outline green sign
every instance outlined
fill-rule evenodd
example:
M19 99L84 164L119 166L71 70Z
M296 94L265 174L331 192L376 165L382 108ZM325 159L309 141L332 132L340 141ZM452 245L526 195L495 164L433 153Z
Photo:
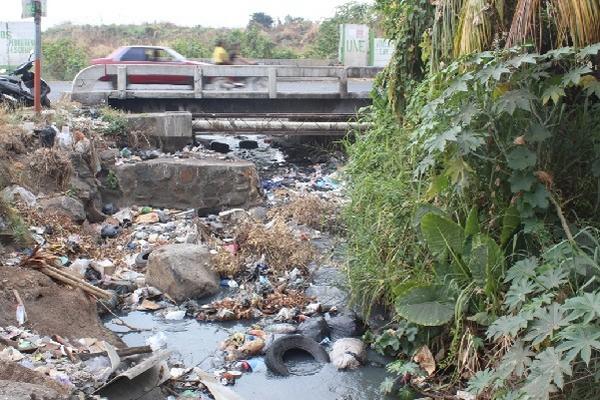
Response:
M22 19L34 17L35 15L35 1L33 0L22 0ZM47 17L47 0L39 0L40 3L42 8L41 13L43 17Z

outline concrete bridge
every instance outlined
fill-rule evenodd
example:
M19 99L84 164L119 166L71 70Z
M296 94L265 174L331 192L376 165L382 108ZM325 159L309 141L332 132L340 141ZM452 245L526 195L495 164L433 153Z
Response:
M87 105L97 105L102 103L133 112L184 111L205 115L233 114L254 117L269 114L331 115L334 120L339 120L342 115L354 115L358 108L371 104L369 96L373 78L381 69L369 67L358 68L321 66L309 67L270 65L245 66L187 65L177 66L173 65L129 64L125 65L95 65L82 70L73 81L72 99ZM168 77L170 81L177 80L177 84L139 84L141 77ZM245 83L243 87L231 87L232 81Z

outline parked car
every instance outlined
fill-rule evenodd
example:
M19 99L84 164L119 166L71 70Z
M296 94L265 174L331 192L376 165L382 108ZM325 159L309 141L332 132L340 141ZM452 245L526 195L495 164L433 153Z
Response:
M136 64L148 64L169 66L194 65L210 65L202 62L189 60L171 48L159 46L121 46L106 57L91 60L91 64L96 65L110 65L117 64L121 65ZM188 75L173 75L151 74L137 75L128 73L128 84L159 84L182 85L191 85L193 78ZM111 81L116 83L116 74L108 74L108 70L106 74L99 80L104 81Z

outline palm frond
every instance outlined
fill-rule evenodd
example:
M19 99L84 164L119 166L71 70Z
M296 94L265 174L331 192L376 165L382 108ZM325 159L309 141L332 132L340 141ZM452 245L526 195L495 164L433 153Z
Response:
M453 55L454 39L458 26L463 0L442 0L437 3L432 33L432 37L431 68L433 72L439 69L440 63L451 59Z
M562 35L559 34L557 46L567 43L578 47L582 47L593 43L600 42L600 0L552 0L557 10L557 20L558 30Z
M541 0L519 0L516 6L506 43L506 47L511 47L525 43L526 41L530 39L535 43L538 50L541 46L538 31L542 28L539 22Z
M493 35L491 15L495 12L493 6L485 0L466 0L461 11L458 28L454 38L454 56L459 57L470 53L482 51L489 47Z

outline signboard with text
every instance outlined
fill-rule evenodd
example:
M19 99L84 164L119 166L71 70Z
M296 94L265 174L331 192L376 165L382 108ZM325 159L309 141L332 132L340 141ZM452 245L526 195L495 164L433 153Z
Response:
M355 66L359 67L368 65L369 51L369 29L367 25L351 24L342 24L340 27L340 37L339 54L340 62L348 66Z
M27 61L30 53L35 48L35 26L33 21L29 22L0 22L0 69L6 68L11 69Z
M27 18L31 18L34 17L35 13L35 1L33 0L22 0L22 17L23 19ZM42 9L42 16L45 17L47 16L47 0L40 0Z
M369 65L376 67L385 67L389 62L392 56L395 49L395 45L393 41L383 38L373 38L371 41L371 55Z

